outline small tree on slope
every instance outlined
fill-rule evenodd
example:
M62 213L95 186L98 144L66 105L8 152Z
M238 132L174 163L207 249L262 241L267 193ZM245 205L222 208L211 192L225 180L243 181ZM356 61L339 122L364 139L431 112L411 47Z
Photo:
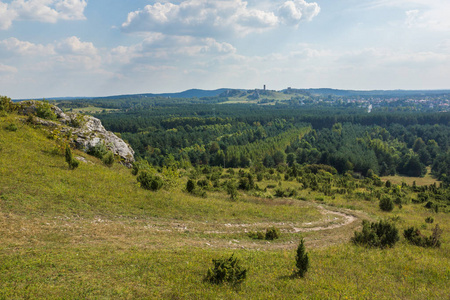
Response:
M69 146L66 146L65 153L65 159L69 166L69 169L76 169L79 165L79 161L73 158L73 155L71 150Z
M304 240L302 239L297 249L296 258L296 266L297 270L295 271L294 275L300 277L304 277L304 276L307 271L309 267L309 260L308 253L306 253L304 244Z

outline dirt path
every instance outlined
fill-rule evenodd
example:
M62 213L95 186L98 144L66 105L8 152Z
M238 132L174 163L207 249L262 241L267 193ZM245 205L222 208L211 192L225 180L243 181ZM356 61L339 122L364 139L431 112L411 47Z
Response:
M341 217L345 220L344 221L340 221L339 218L335 218L328 224L320 226L308 227L307 226L300 228L293 228L293 232L297 233L298 232L309 232L326 230L335 229L345 226L346 226L358 220L358 218L351 214L326 209L322 206L318 206L321 212L324 216L328 216L333 215ZM314 223L304 223L304 225L311 225ZM334 221L336 221L339 220L336 224Z

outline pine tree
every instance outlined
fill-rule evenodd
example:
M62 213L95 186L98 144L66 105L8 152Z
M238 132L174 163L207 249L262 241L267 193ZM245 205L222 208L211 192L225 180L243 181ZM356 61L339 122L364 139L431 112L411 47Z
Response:
M297 249L296 258L296 266L297 270L295 271L294 275L300 277L304 277L305 273L306 273L308 268L309 268L309 260L308 253L306 253L304 244L304 240L302 239Z
M69 146L66 146L65 155L65 159L69 166L69 169L76 169L79 165L79 161L73 158L73 155L71 150Z

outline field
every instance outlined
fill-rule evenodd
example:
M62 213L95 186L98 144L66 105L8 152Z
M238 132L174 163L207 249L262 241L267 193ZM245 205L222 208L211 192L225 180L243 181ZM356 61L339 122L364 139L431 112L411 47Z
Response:
M134 299L138 298L171 299L384 299L447 299L450 276L450 216L444 211L434 212L410 201L388 213L380 210L376 199L362 200L355 196L337 194L331 197L310 189L300 189L297 181L266 179L257 182L264 194L258 195L245 191L238 191L238 200L232 200L223 190L206 190L206 197L199 197L185 192L185 185L191 170L181 170L179 176L157 193L142 189L129 169L117 164L107 168L97 159L76 150L75 155L86 159L77 170L69 170L54 140L49 139L45 131L24 124L24 118L12 115L0 118L0 299ZM408 226L415 226L428 236L436 223L443 229L442 247L434 249L412 246L403 239L392 249L373 249L353 245L350 241L354 231L359 229L363 220L391 219L402 233ZM248 278L240 287L212 285L203 281L212 259L235 254L249 271ZM305 239L312 266L304 278L293 278L295 250L301 238ZM255 240L249 237L248 231L263 231L272 226L281 229L281 237L275 241ZM297 197L273 197L274 187L298 189ZM404 178L386 178L394 183L409 182ZM223 169L221 183L232 176ZM8 124L16 124L17 131L5 130ZM425 223L426 217L432 217L435 224ZM366 192L363 186L353 194Z
M415 181L415 183L420 186L425 185L440 184L438 183L441 183L431 176L430 168L427 168L427 174L423 177L415 177L397 176L399 175L391 176L384 176L380 178L385 182L389 180L390 181L394 184L400 184L400 185L404 182L409 185L413 185Z

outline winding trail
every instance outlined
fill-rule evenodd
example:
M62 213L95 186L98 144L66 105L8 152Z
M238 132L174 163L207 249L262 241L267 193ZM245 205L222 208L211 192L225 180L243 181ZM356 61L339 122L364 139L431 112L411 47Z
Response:
M357 220L358 220L358 218L351 214L326 209L322 206L318 206L318 207L323 215L335 215L344 218L343 222L336 223L332 223L328 225L316 226L315 227L293 228L293 232L297 233L300 232L309 232L325 230L336 229L345 226L349 225ZM304 223L304 225L310 225L314 223L312 223ZM336 220L337 218L333 219Z

